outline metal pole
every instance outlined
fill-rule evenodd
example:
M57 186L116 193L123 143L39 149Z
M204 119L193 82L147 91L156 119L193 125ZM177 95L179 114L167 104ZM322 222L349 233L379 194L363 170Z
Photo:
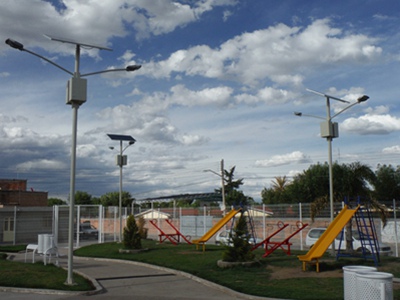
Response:
M77 133L77 123L78 109L80 104L76 103L71 104L73 112L72 129L71 154L70 192L70 198L69 221L69 231L68 254L68 271L67 284L70 285L74 284L73 275L73 245L74 223L74 216L75 194L75 185L76 163L76 155ZM77 43L75 51L75 68L74 77L79 78L80 56L80 45ZM79 224L76 225L79 226Z
M71 160L70 188L69 218L69 224L68 259L68 270L67 285L74 285L73 276L73 246L74 238L73 240L74 234L74 213L75 191L75 179L76 157L76 151L77 129L77 116L79 105L73 103L72 106L73 113L72 132Z
M395 241L395 254L397 258L398 256L398 239L397 224L396 207L396 203L394 198L393 200L393 204L394 220L394 225Z
M120 173L119 192L119 241L121 244L122 240L122 179L123 173L122 171L123 167L122 148L122 140L120 140L120 156L119 160L120 168Z
M334 214L333 201L334 201L333 194L333 177L332 156L332 138L330 135L328 138L327 136L328 148L328 154L329 176L329 189L330 211L330 223L332 224L334 218ZM326 104L327 120L330 132L332 130L332 126L330 110L330 102L329 97L326 97ZM332 245L332 254L335 255L335 243L333 240Z
M222 158L221 163L221 184L222 200L223 216L225 216L226 212L226 207L225 192L224 175L224 161Z

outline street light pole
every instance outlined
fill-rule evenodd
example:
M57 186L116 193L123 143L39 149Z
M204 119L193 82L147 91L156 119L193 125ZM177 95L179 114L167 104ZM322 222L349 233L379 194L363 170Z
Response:
M124 69L119 69L105 70L81 75L79 71L80 65L80 50L81 46L100 49L101 50L112 50L112 49L100 46L77 42L72 40L47 36L45 36L51 40L75 45L75 67L73 73L47 58L32 51L24 48L23 44L11 39L8 39L4 42L11 47L18 50L27 52L46 61L65 72L73 76L69 81L68 79L67 87L66 104L71 105L73 113L72 120L71 156L70 185L69 218L68 251L68 274L66 282L67 285L74 285L73 274L73 255L74 217L75 195L76 163L77 128L78 112L79 106L86 102L87 94L87 80L80 77L116 71L134 71L140 69L140 65L129 66ZM76 224L78 229L80 224Z
M204 170L202 171L205 172L210 172L220 177L221 179L221 185L222 201L222 205L221 209L224 217L226 213L226 204L225 189L225 185L224 166L224 161L222 158L220 165L221 167L220 174L210 169Z
M120 148L119 155L117 155L117 157L116 162L120 169L119 180L119 241L121 244L122 240L122 207L123 173L123 166L128 164L127 163L127 155L123 155L123 153L129 146L133 145L136 141L132 136L126 135L110 134L106 134L113 140L118 140L120 143ZM128 145L124 148L123 147L123 141L127 141ZM115 147L109 147L112 151Z
M368 96L364 95L358 98L356 102L349 105L332 116L331 117L330 99L336 100L340 102L346 103L350 103L350 102L339 98L318 92L313 90L307 89L308 91L326 98L326 119L322 118L322 117L304 114L300 112L293 113L297 116L307 116L321 119L325 120L320 124L321 136L322 138L326 138L328 143L328 154L329 176L329 189L330 211L330 221L332 224L334 217L334 209L333 205L334 201L333 176L332 147L332 142L333 138L339 137L338 123L332 121L332 119L355 105L368 100L369 98ZM334 251L334 242L332 245Z

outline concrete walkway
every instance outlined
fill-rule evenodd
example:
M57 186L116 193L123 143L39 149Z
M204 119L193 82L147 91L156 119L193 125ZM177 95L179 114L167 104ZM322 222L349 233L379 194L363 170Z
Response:
M67 292L31 289L20 289L0 287L0 296L1 300L28 299L52 300L59 299L86 299L90 298L101 299L121 299L150 300L163 299L167 300L171 299L178 300L205 299L209 300L248 299L273 299L267 298L244 295L196 277L189 274L173 270L140 263L115 260L74 257L74 271L89 278L96 287L96 291L88 293ZM67 248L59 248L60 254L59 262L60 266L67 268ZM20 261L24 261L25 257L25 253L13 254L13 260ZM32 261L32 254L28 253L28 263ZM36 255L36 261L41 260L40 256Z

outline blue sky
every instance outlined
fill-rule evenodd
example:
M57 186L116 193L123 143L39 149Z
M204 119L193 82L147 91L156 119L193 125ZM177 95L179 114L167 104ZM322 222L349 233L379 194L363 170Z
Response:
M124 189L138 199L184 193L213 191L220 183L218 176L204 170L219 172L220 160L224 158L226 170L236 165L236 178L244 178L243 192L259 201L262 188L269 187L275 176L293 176L313 164L327 162L329 145L320 136L319 119L293 116L294 111L322 117L326 116L325 99L306 90L311 89L353 102L364 93L370 97L368 101L353 107L334 119L339 125L341 136L333 141L333 160L342 163L361 162L375 169L378 163L397 165L400 154L398 88L400 49L399 17L400 3L396 1L347 1L193 0L180 1L160 0L65 1L7 0L0 2L1 40L11 38L22 43L24 47L48 58L69 70L74 70L74 46L48 40L45 34L111 47L113 52L82 48L81 74L141 63L142 69L132 73L118 72L88 77L88 100L78 110L77 174L76 189L86 191L95 196L118 190L119 172L111 146L118 148L118 144L107 138L107 133L132 135L138 142L125 150L129 163L124 169ZM19 178L28 180L28 186L35 190L48 191L50 197L68 198L69 184L72 110L65 102L65 87L70 75L26 52L21 52L1 43L0 48L0 81L2 109L0 113L0 178ZM332 114L344 108L343 104L332 100Z

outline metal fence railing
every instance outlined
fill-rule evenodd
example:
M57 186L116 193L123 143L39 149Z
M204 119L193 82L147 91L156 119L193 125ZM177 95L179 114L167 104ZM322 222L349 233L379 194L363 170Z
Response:
M55 206L53 207L4 207L0 209L0 244L8 244L37 243L38 234L53 234L57 243L68 243L69 215L69 206ZM321 211L315 219L311 221L310 204L293 204L259 205L248 208L253 220L255 235L260 238L265 238L277 230L279 221L289 225L274 238L283 239L297 230L298 222L308 223L308 227L297 234L291 239L293 249L305 249L305 238L309 228L320 227L327 227L330 222L330 212L329 207ZM199 238L223 217L223 213L219 207L202 206L204 207L179 207L144 209L135 207L134 214L137 218L141 216L146 220L145 226L149 238L158 239L159 230L148 221L156 219L159 228L166 233L171 233L171 226L165 221L166 217L183 235L190 235L191 239ZM74 212L75 228L74 240L75 246L79 247L81 242L90 239L94 242L101 243L105 242L118 241L120 217L118 213L118 207L104 207L100 205L77 205ZM397 221L395 202L387 203L388 221L384 229L377 212L373 215L379 239L384 242L394 246L394 254L398 256L397 246L400 239L400 225ZM132 213L132 207L124 207L122 211L122 228L124 228L127 217ZM335 203L334 208L335 216L342 208L343 204ZM232 226L232 221L225 226ZM95 228L90 232L91 225Z

